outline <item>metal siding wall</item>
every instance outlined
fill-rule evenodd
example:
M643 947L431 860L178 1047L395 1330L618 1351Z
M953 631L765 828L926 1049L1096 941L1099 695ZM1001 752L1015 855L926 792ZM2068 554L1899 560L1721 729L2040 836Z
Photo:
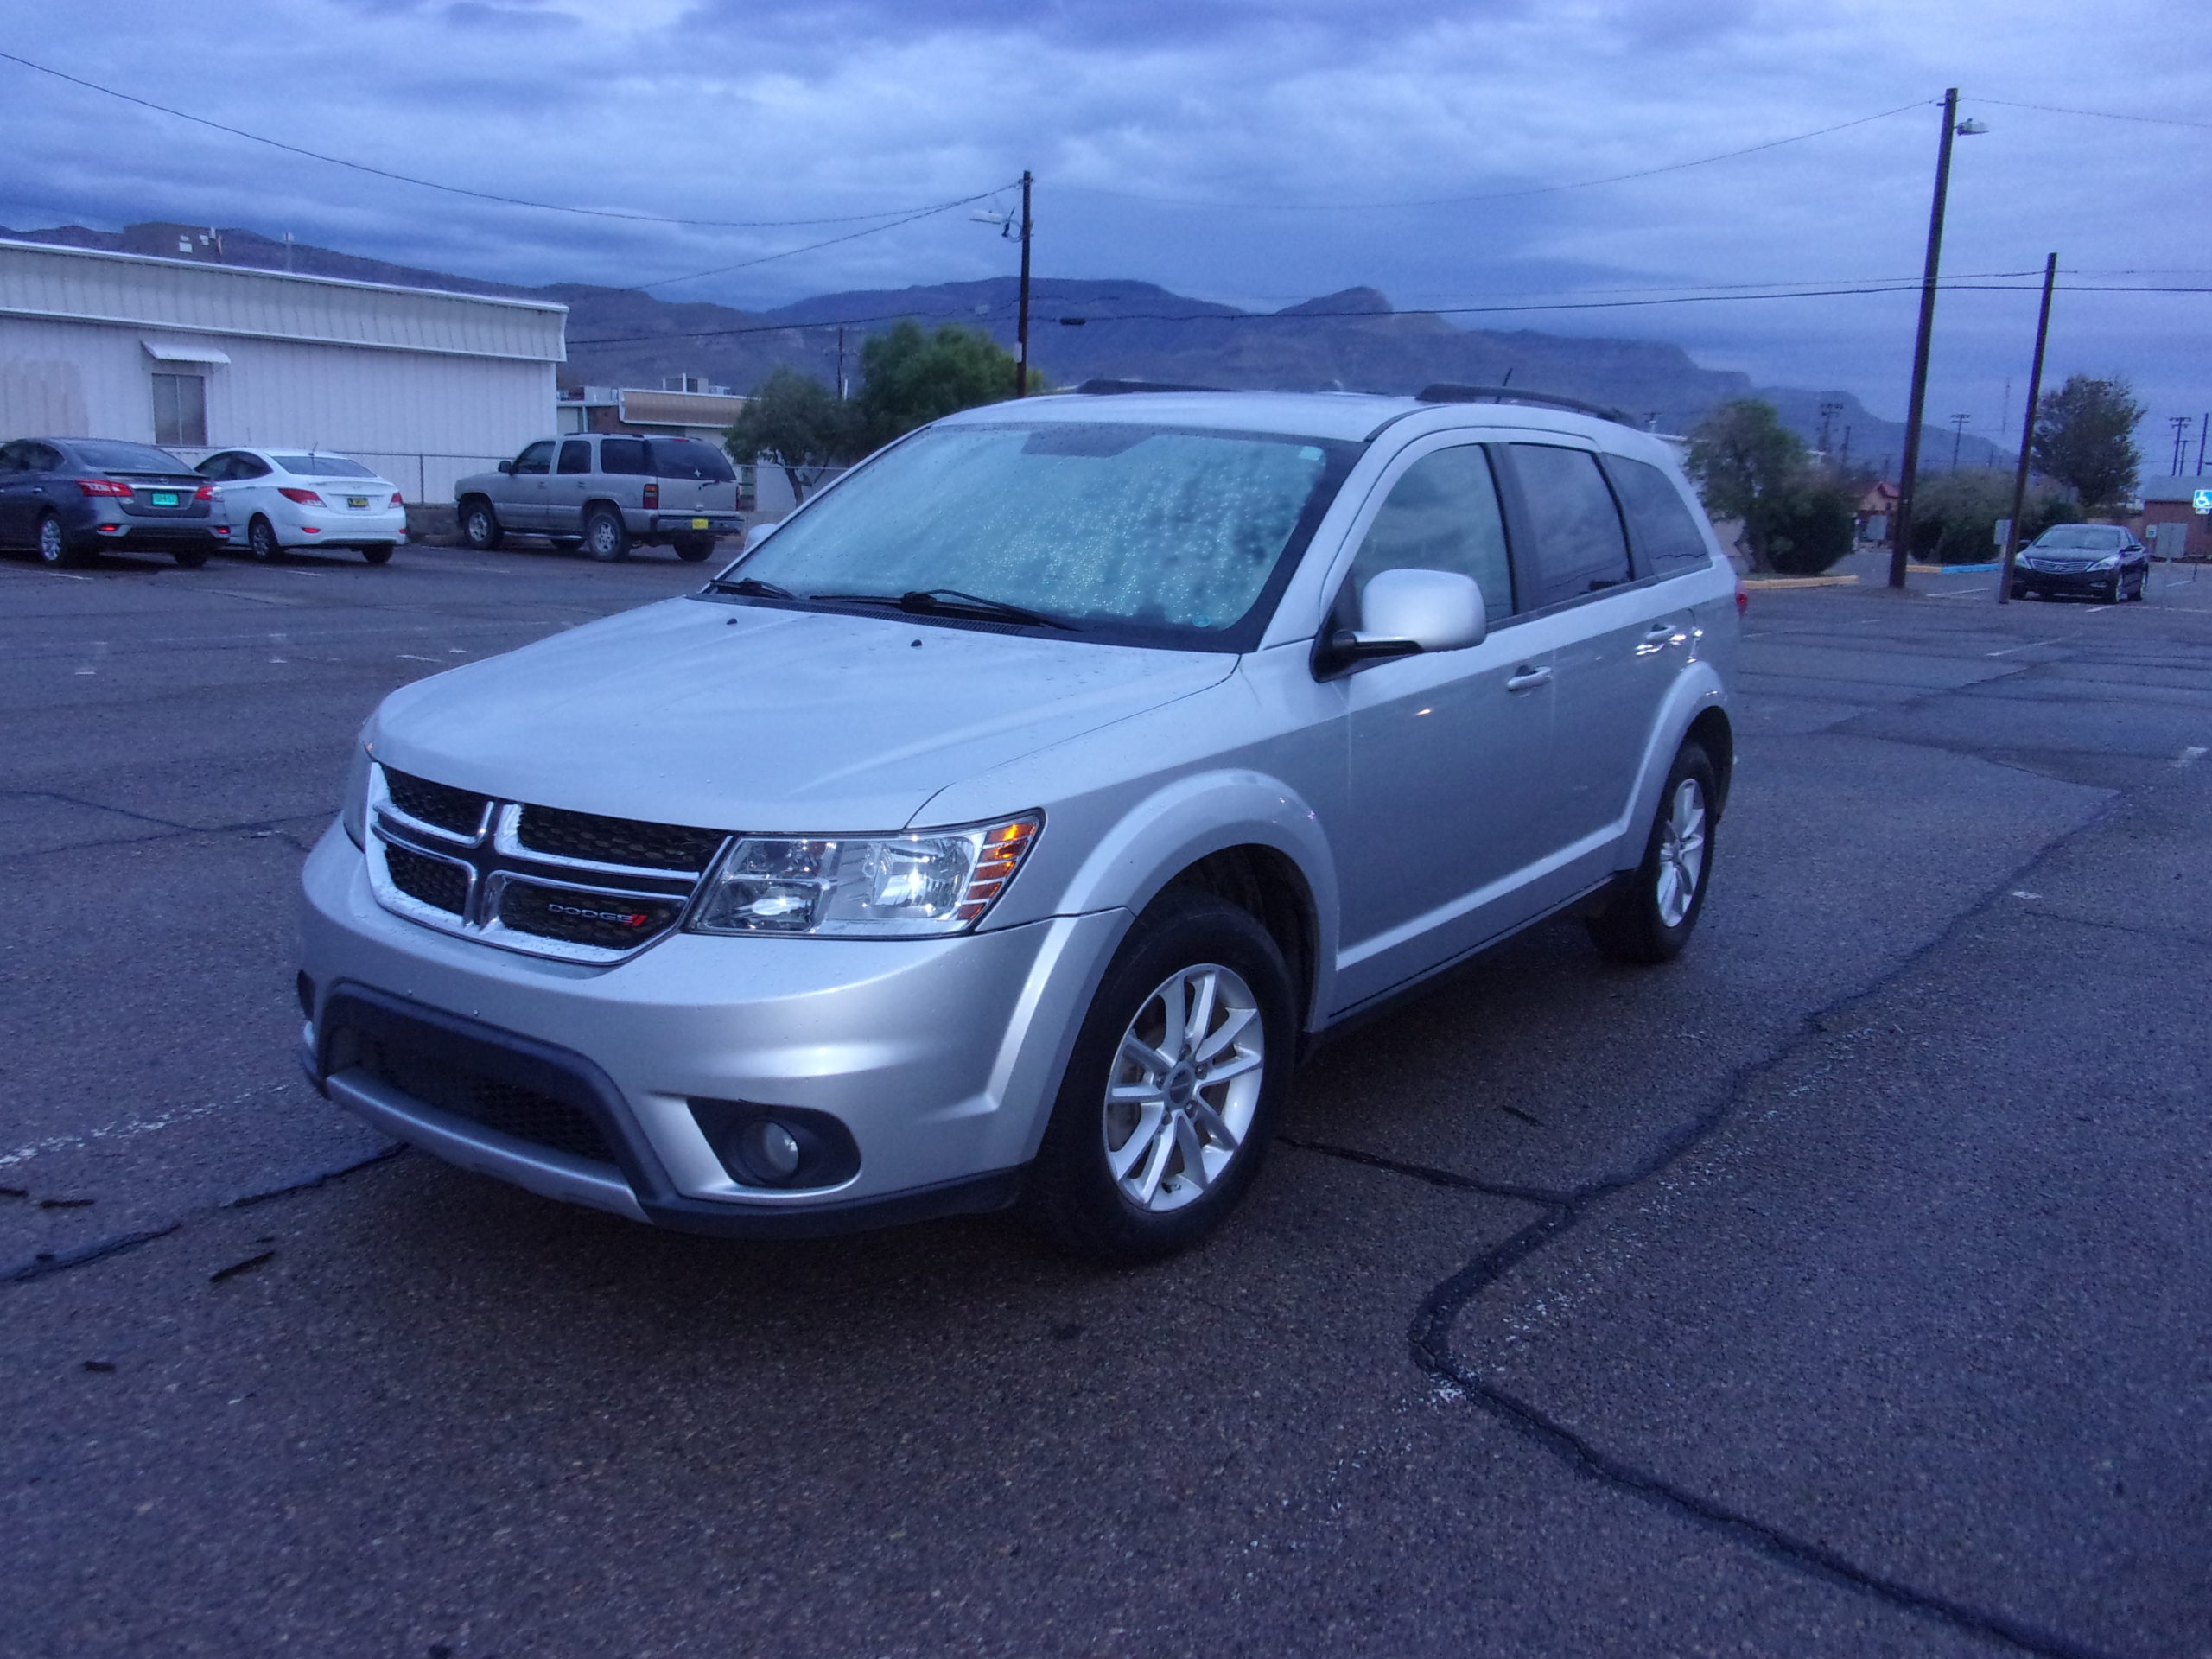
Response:
M0 311L124 322L157 329L235 336L274 336L555 363L564 359L565 308L542 304L340 282L179 261L163 261L33 245L0 243Z
M553 429L556 391L553 364L200 334L188 336L228 353L230 364L205 365L210 446L318 447L353 455L385 472L409 499L449 500L455 479L487 469ZM0 439L34 435L111 436L151 443L154 438L151 375L159 365L143 349L141 327L0 318ZM182 451L195 461L210 450Z

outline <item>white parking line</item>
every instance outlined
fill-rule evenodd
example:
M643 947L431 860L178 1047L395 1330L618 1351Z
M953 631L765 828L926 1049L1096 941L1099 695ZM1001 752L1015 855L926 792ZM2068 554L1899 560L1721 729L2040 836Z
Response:
M291 1087L289 1084L262 1085L226 1100L179 1109L149 1118L124 1119L80 1134L55 1136L0 1154L0 1169L14 1167L42 1155L81 1149L99 1141L137 1137L219 1112L252 1099Z
M2184 747L2173 765L2177 769L2189 766L2207 753L2207 747L2201 746L2189 746Z
M2062 643L2063 637L2033 641L1985 653L1988 657L1995 658L2039 646Z

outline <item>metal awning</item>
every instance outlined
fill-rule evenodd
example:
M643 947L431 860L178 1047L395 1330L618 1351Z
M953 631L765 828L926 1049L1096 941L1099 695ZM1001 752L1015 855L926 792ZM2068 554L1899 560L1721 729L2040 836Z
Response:
M149 356L158 361L220 365L227 365L232 360L226 353L214 346L193 341L159 336L143 336L141 343Z

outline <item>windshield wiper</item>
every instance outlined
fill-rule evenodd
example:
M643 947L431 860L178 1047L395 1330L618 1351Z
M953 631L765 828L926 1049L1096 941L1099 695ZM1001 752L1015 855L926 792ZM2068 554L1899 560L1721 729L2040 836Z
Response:
M798 595L774 583L752 577L744 577L732 581L717 579L709 583L709 591L734 594L747 596L793 600Z
M1067 631L1081 631L1077 624L1007 602L942 587L928 590L913 590L897 595L830 593L809 595L811 599L826 601L884 606L912 614L938 614L1008 621L1030 626L1052 627Z

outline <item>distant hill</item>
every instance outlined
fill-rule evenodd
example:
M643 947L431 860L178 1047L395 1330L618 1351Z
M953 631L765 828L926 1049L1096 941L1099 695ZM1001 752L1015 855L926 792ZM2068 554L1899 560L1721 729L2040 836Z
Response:
M1058 385L1094 378L1123 378L1235 389L1339 390L1408 394L1435 381L1517 385L1613 406L1664 431L1685 432L1724 399L1763 396L1808 442L1818 441L1823 401L1834 403L1831 442L1862 461L1893 463L1903 446L1904 423L1878 419L1846 391L1755 386L1743 373L1700 368L1681 347L1660 341L1465 329L1433 312L1399 312L1375 289L1354 288L1273 312L1248 312L1139 282L1042 278L1033 283L1032 362ZM856 378L860 341L899 318L973 326L1013 348L1018 286L1013 277L824 295L757 313L709 302L666 302L635 289L563 283L531 288L486 282L273 238L251 230L149 222L110 233L77 226L16 232L0 227L0 236L391 284L560 302L570 307L564 384L650 386L682 374L747 392L776 366L793 366L830 382L837 372L842 325L846 373ZM1987 440L1969 436L1961 447L1961 462L1980 467L1999 453ZM1952 433L1923 428L1923 454L1948 461Z

